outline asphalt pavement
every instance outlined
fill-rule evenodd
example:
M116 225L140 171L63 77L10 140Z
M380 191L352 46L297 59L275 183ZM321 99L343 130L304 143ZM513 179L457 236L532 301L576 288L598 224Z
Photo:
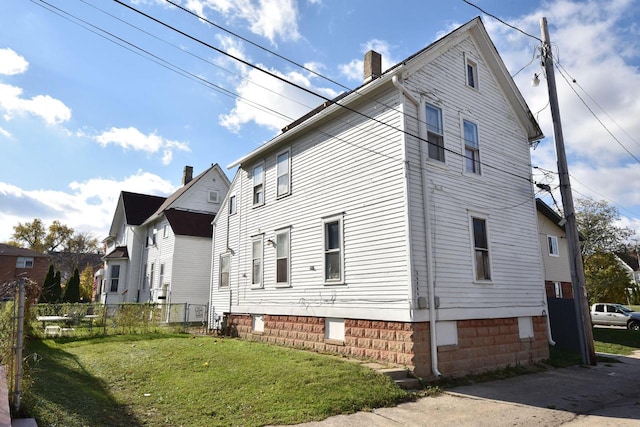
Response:
M427 397L391 408L382 408L367 412L335 416L322 421L300 424L306 427L323 427L344 426L353 427L422 426L485 426L489 427L512 426L640 426L640 351L629 357L613 355L605 355L617 359L621 363L607 363L599 362L597 366L580 366L548 370L540 373L523 375L512 378L453 388L436 397Z

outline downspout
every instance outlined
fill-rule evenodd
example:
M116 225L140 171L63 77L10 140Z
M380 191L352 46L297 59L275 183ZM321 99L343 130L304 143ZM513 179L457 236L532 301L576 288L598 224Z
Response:
M424 127L421 123L426 123L426 112L421 107L421 102L414 97L402 84L396 75L392 77L392 82L403 94L403 95L415 105L418 113L418 127L420 162L420 171L422 179L423 193L424 224L425 228L426 244L428 293L429 302L430 341L431 363L432 372L437 378L442 375L438 368L438 361L437 344L435 288L434 283L431 231L431 216L429 206L428 185L425 167L427 159L423 147L422 141L427 141Z

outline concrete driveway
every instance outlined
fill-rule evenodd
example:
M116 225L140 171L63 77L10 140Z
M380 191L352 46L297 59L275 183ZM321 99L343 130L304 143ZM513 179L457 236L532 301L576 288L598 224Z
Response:
M343 426L354 427L419 426L581 426L640 426L640 351L632 357L606 355L618 359L621 363L600 363L595 367L575 367L549 370L541 373L525 375L513 378L454 388L437 397L428 397L394 407L377 409L373 411L332 417L320 422L305 423L300 426L315 427Z

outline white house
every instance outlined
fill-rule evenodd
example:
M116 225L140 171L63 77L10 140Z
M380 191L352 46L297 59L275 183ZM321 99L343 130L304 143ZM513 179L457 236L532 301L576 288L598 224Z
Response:
M458 375L548 358L545 292L539 249L535 201L531 181L530 144L544 137L478 17L383 73L379 54L370 51L365 58L365 83L359 88L325 104L283 129L282 133L229 166L239 168L214 223L210 324L222 317L226 329L247 338L362 357L409 366L419 376Z
M168 198L122 192L116 209L109 236L105 241L107 247L105 259L105 277L99 299L102 303L138 302L208 304L211 263L211 248L212 222L228 190L230 182L220 167L216 163L193 179L193 167L185 167L182 186Z

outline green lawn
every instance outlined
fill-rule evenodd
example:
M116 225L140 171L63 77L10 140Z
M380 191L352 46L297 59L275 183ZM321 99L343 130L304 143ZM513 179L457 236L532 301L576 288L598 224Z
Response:
M22 402L24 415L36 418L39 426L229 426L233 425L254 426L269 424L290 424L323 419L332 415L391 405L410 399L412 395L401 390L388 378L363 367L336 357L241 340L183 335L134 335L84 339L72 341L54 340L33 341L28 344L28 384Z
M640 350L640 332L636 331L632 331L622 328L593 328L594 347L596 352L600 352L624 355L630 355L635 351Z

